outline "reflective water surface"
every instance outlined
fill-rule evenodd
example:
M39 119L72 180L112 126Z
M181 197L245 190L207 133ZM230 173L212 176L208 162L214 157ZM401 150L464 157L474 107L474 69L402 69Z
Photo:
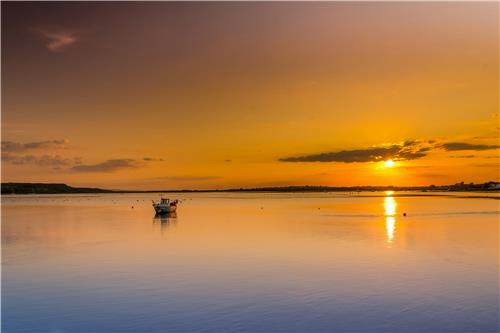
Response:
M373 196L341 194L188 193L170 196L182 199L176 215L156 217L150 203L158 194L59 195L35 196L4 196L2 200L2 332L46 331L63 332L241 331L254 332L497 332L499 328L499 281L498 274L499 201L494 199L435 196L401 196L388 192Z

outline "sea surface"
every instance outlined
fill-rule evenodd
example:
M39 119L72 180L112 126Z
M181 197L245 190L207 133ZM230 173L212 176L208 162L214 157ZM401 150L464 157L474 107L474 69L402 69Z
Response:
M2 226L2 332L382 332L499 332L499 234L500 200L477 197L465 193L439 196L388 193L187 193L166 195L181 200L176 216L155 217L150 201L160 199L160 194L114 194L2 196Z

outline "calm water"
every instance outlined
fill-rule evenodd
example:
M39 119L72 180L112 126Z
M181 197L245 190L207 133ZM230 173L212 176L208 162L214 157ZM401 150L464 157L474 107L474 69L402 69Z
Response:
M403 197L388 195L368 197L333 194L190 194L174 195L182 200L176 217L155 218L150 201L159 198L158 194L20 196L2 197L2 331L100 332L203 331L294 332L497 332L499 328L499 200L489 199L434 197Z

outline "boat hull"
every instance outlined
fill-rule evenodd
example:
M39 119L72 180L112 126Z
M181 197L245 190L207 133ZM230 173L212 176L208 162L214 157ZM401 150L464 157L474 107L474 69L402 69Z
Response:
M156 213L159 214L166 214L170 213L175 212L177 207L173 205L161 205L157 204L152 206L154 207Z

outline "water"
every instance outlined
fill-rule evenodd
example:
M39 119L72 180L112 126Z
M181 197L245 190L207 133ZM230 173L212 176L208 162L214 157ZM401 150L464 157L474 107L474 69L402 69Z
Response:
M394 196L390 193L377 195L319 194L208 193L173 195L182 200L176 217L155 218L150 199L159 199L159 194L139 194L3 196L2 204L2 332L160 332L228 331L266 332L497 332L499 328L499 200L483 198Z

